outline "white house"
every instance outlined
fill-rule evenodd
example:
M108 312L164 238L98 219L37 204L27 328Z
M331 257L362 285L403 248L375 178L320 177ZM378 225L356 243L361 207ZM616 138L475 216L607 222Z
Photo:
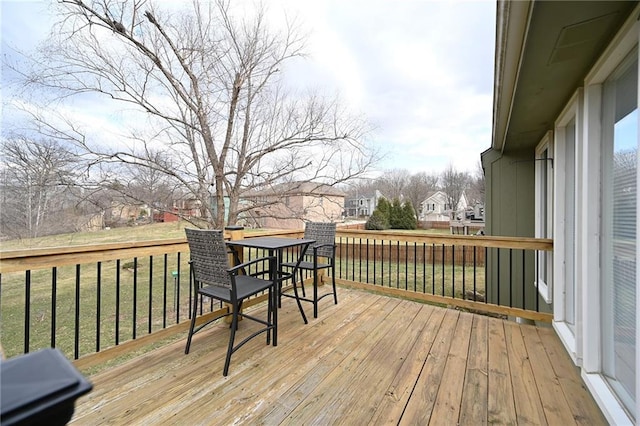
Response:
M447 221L458 216L460 214L464 215L464 211L468 208L467 196L463 193L453 211L452 206L449 204L447 195L442 191L435 191L428 196L421 204L421 209L419 219L422 221Z
M376 208L378 203L378 200L383 197L379 190L375 190L371 192L359 193L345 197L345 213L347 217L359 217L363 216L367 217L371 215Z

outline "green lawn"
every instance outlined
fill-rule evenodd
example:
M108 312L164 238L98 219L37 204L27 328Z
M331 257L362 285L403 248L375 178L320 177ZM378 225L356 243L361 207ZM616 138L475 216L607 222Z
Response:
M179 309L180 322L187 319L189 298L188 254L183 253L180 260L179 301L174 298L174 278L171 271L177 271L177 258L175 254L150 258L138 258L137 275L130 266L134 259L121 259L119 267L116 261L107 261L96 264L60 267L56 269L56 304L52 307L52 269L31 270L29 326L29 351L50 346L55 307L55 345L71 359L75 355L74 338L76 320L79 325L79 357L116 344L133 338L134 333L138 337L160 329L177 321L175 308ZM397 265L392 263L371 261L368 267L369 283L430 293L461 297L463 268L457 265L453 268L409 263ZM173 222L122 228L94 232L59 235L27 240L2 242L1 250L54 247L114 242L137 241L183 237L185 224ZM25 273L2 273L0 288L0 338L6 356L10 357L23 353L25 344ZM342 278L366 282L367 264L350 258L341 267L339 258L337 275L342 271ZM473 289L473 269L467 266L464 271L466 289ZM478 269L477 290L484 292L484 269ZM76 313L76 292L80 293L80 308ZM420 230L406 233L426 233ZM76 286L78 272L81 281ZM116 336L116 323L120 326ZM115 320L117 308L119 321ZM152 316L149 322L149 308ZM136 295L134 304L134 285Z
M349 260L344 264L337 258L337 275L347 280L363 282L386 287L397 288L422 293L461 298L466 291L473 290L485 294L485 271L484 266L475 267L475 277L473 265L457 265L453 268L450 264L443 267L441 264L421 263L416 264L412 262L397 264L384 261L369 262L368 265L364 262Z
M60 247L92 244L137 241L185 237L184 228L191 226L186 222L172 222L168 223L157 223L145 225L117 228L90 232L75 233L55 235L30 239L21 239L4 241L0 243L0 250L11 250L37 248L52 247Z
M179 299L175 298L174 278L171 272L177 270L177 255L167 255L166 266L167 276L165 285L165 256L138 259L137 272L134 280L133 268L125 267L133 263L133 259L121 259L119 269L116 261L100 262L100 280L98 280L98 266L94 264L84 264L79 266L80 284L76 288L76 266L64 266L56 268L56 301L55 305L56 345L70 358L74 357L74 332L76 320L76 291L79 292L80 305L77 319L79 326L79 356L94 352L99 348L105 348L133 338L134 331L138 337L163 328L164 322L168 325L176 323L176 310L179 306L180 321L187 319L188 312L189 279L188 256L183 254L180 261ZM2 275L0 308L2 317L0 328L1 341L6 356L13 356L24 352L25 309L25 273L7 273ZM31 270L29 330L29 347L31 351L49 346L53 319L52 274L51 269ZM116 336L116 314L118 308L118 332ZM150 281L150 265L153 265L153 273ZM149 309L151 303L151 319L149 322ZM118 286L116 278L118 274L120 282ZM136 296L134 305L134 287Z

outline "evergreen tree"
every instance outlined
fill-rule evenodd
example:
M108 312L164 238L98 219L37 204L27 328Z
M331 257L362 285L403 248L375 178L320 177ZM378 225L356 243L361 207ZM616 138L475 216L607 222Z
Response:
M388 221L384 215L380 210L376 209L369 218L365 224L365 229L370 230L385 230L389 228L389 224Z
M415 212L411 203L412 202L406 201L402 208L403 215L402 213L404 227L400 229L417 229L417 221L416 217Z
M391 229L404 229L403 224L403 211L402 206L399 199L395 198L392 203L389 214L389 224Z
M388 201L384 198L379 198L378 204L376 208L367 221L365 225L365 229L370 230L382 230L389 229L390 226L389 221L391 206Z
M378 205L365 225L365 229L370 230L401 229L417 229L417 220L412 206L410 200L403 203L396 197L391 203L387 200L383 198L378 201Z
M378 204L376 208L386 219L388 221L390 217L391 207L391 203L385 198L381 198L378 200Z

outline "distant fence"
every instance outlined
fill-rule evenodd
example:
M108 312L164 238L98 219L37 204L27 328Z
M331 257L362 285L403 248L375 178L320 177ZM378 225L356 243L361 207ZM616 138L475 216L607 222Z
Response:
M380 261L403 262L408 259L413 262L430 264L443 262L447 264L485 266L485 250L480 247L460 245L429 244L392 241L378 241L362 239L354 241L344 242L339 238L338 245L338 251L353 258Z
M449 227L449 221L419 221L418 224L418 228L421 229L448 229Z

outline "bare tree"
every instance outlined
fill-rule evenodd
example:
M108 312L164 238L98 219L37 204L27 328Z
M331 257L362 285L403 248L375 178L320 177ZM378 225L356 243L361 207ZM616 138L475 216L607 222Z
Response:
M438 189L438 176L434 174L429 174L425 172L421 172L409 176L404 192L404 194L406 201L410 202L417 217L419 216L421 204L433 192Z
M313 180L332 185L362 175L376 158L363 141L366 131L364 119L348 114L336 98L325 98L316 94L296 96L283 90L281 71L290 59L303 56L304 39L293 23L279 33L268 30L263 9L244 19L235 16L229 1L201 2L194 0L188 9L172 13L161 10L146 0L59 0L62 17L33 72L24 74L30 87L51 88L61 101L72 95L90 93L103 95L138 113L145 113L144 130L131 129L128 139L112 147L101 147L75 119L30 112L41 133L75 143L87 156L89 169L105 163L122 163L164 174L169 181L201 201L202 215L211 218L211 226L222 226L228 212L228 223L234 223L243 210L240 198L242 193L296 180ZM229 202L229 211L225 212L225 197ZM154 153L164 153L162 162Z
M483 204L485 197L485 181L484 170L480 161L478 161L474 174L470 178L469 186L467 192L467 196L470 204L474 204L479 203Z
M396 198L400 200L405 197L404 192L408 184L411 175L407 169L393 169L391 170L386 170L376 181L381 191L387 199L391 200Z
M172 179L158 168L144 167L125 163L111 171L109 183L110 192L123 200L140 205L145 205L154 210L172 212L172 200L183 198L184 194L178 181ZM170 169L172 162L163 152L147 152L146 157L153 159L153 163L165 169Z
M338 188L350 196L357 196L360 194L374 194L376 190L379 190L379 188L376 180L371 178L366 178L362 179L354 180L348 184L342 185Z
M451 163L442 173L440 180L441 186L441 190L446 194L447 200L447 204L451 207L452 213L456 211L458 204L462 196L468 188L470 179L469 173L465 172L458 172Z
M37 237L44 234L62 230L64 219L61 213L67 208L76 202L68 190L75 180L74 171L75 158L73 154L55 141L49 140L34 140L19 136L14 136L2 142L1 191L0 228L3 235L10 235L14 237Z

